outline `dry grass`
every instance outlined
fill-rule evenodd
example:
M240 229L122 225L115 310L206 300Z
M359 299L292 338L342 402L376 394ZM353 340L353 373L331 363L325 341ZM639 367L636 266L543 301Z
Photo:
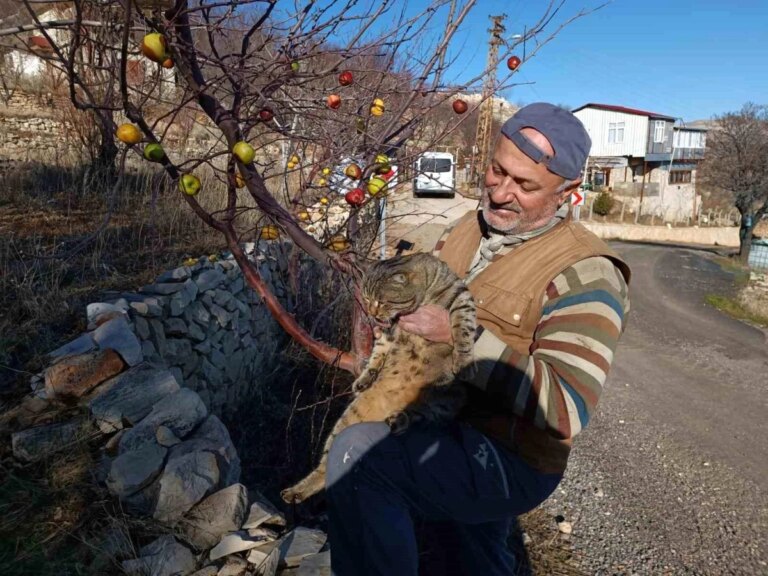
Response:
M133 547L127 533L137 531L129 525L129 520L114 505L104 489L98 487L93 474L97 467L98 442L87 425L76 440L61 451L33 464L19 464L7 452L7 444L3 443L5 452L0 458L0 564L3 574L10 576L32 575L41 576L68 574L115 574L119 572L117 557L132 557Z
M0 203L0 393L25 383L29 375L42 368L40 356L85 330L83 314L85 304L98 299L100 292L107 290L132 291L149 282L162 271L179 265L185 257L216 253L225 246L221 236L200 222L160 172L130 171L122 189L111 199L108 187L85 168L52 167L35 164L22 166L2 177ZM204 193L199 196L209 210L218 210L225 195L222 184L208 174L203 176ZM253 210L243 216L239 228L244 231L252 230L261 214ZM84 247L80 243L100 227L111 204L112 214L107 226Z

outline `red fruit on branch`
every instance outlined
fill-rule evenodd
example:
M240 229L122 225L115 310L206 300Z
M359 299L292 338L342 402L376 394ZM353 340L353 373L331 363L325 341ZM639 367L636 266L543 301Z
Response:
M463 114L468 110L468 105L464 100L458 99L453 101L452 105L453 109L456 114Z
M326 101L329 108L334 109L338 109L341 105L341 99L339 95L335 94L332 94L328 96Z
M351 85L353 82L353 74L349 71L344 71L339 75L338 80L340 85L345 86Z
M511 56L507 61L507 65L510 70L513 71L517 69L521 63L521 59L519 57L515 56Z
M347 203L353 206L361 206L365 199L365 192L360 188L356 188L346 193L345 199Z
M272 120L274 116L274 115L271 109L267 108L263 108L263 109L259 111L259 119L264 122L267 122Z

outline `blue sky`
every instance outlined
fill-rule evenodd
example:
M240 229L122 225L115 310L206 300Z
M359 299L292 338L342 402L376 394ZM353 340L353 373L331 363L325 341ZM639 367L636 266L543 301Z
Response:
M570 25L519 70L515 80L533 85L518 85L502 94L513 102L549 101L574 107L590 102L613 104L649 110L682 118L686 121L709 118L713 115L740 109L747 100L768 105L768 0L614 0L608 6ZM508 35L523 31L524 24L531 24L547 0L479 0L459 39L460 55L450 71L456 80L479 73L485 65L490 14L507 13L506 26ZM563 11L570 14L585 6L596 5L592 0L567 0Z

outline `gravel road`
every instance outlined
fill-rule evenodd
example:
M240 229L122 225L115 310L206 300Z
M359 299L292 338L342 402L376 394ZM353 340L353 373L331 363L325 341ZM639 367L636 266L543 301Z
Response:
M608 384L589 429L577 438L566 477L544 508L572 523L571 541L584 571L590 574L768 574L768 443L766 392L768 388L768 349L765 332L728 318L703 303L705 294L729 290L731 279L705 253L682 249L624 244L614 245L633 267L632 312Z

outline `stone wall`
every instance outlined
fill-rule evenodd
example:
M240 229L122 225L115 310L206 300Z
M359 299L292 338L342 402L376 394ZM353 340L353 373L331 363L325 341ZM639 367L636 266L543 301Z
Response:
M153 284L142 287L138 293L107 294L103 301L87 305L88 332L48 354L50 365L31 381L33 392L13 413L0 414L0 423L19 422L11 440L14 456L23 463L45 459L81 440L100 440L98 478L130 514L151 518L165 534L135 552L123 532L117 535L126 545L115 547L114 557L127 575L187 575L201 568L203 574L256 574L274 576L280 567L294 567L302 564L328 566L329 554L319 553L326 540L324 533L300 527L285 534L286 520L277 508L262 496L240 484L240 459L220 415L236 407L247 393L259 385L259 374L270 372L276 364L275 352L286 337L256 295L245 286L238 264L231 257L216 261L205 257L160 275ZM288 293L280 279L287 266L288 245L275 242L260 244L257 256L253 244L244 247L279 298L288 306ZM68 408L69 419L35 425L38 415L57 406ZM72 406L82 408L72 417Z

